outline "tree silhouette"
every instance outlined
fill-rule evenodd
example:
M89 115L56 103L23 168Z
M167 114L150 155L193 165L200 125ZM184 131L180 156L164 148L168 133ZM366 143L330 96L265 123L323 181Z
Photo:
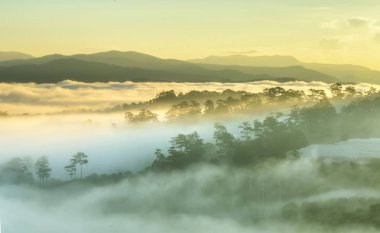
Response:
M208 99L204 104L205 109L204 110L204 114L207 114L205 115L213 113L215 109L215 105L213 101Z
M35 165L36 173L39 178L41 183L43 184L47 184L47 180L50 176L51 170L52 170L49 166L49 162L46 156L42 156L36 161Z
M244 122L238 127L242 130L240 132L242 136L243 141L248 141L252 140L254 132L254 128L252 126L249 122Z
M1 166L0 167L0 181L3 181L17 183L32 183L33 181L33 176L32 172L33 162L31 158L27 156L28 157L18 157L12 158L12 159Z
M327 99L327 98L326 94L324 90L314 89L309 89L310 93L311 94L307 96L309 100L313 102L318 101L323 99Z
M347 95L347 96L352 97L353 97L357 94L356 90L354 86L347 86L345 89L345 91Z
M371 88L366 92L365 91L365 95L369 96L374 95L378 93L377 89L373 87L369 87Z
M343 85L340 83L335 83L331 85L330 88L332 96L332 97L339 98L343 98L344 94L342 93L343 89Z
M218 153L222 158L227 159L232 155L235 145L235 139L233 135L228 132L225 126L217 122L214 126L215 130L214 132L214 136L213 136L216 142L216 145L218 149Z
M165 155L163 154L161 149L156 149L155 153L154 153L156 157L156 160L164 160L165 159Z
M285 90L284 88L277 86L276 87L268 88L264 89L263 91L266 96L271 100L278 99L284 95L286 91Z
M184 168L188 166L193 163L201 161L205 152L205 145L203 141L199 136L197 132L193 132L193 133L185 135L186 134L180 134L177 136L172 138L170 147L168 150L168 156L165 156L158 148L155 153L157 159L152 163L152 168L156 170L164 170L173 169Z
M71 181L75 175L76 178L76 164L71 162L70 164L64 167L64 168L68 173L70 177Z
M158 116L157 114L152 112L149 110L145 109L141 109L137 115L136 113L136 115L130 112L126 112L125 115L125 119L126 119L130 122L134 123L143 122L157 122L158 120Z
M151 100L151 102L156 103L166 102L174 100L177 98L177 95L176 95L174 90L171 90L167 91L163 91L158 94L157 94L155 98Z
M182 119L194 119L194 117L200 117L202 111L201 106L198 102L194 101L189 102L185 101L183 101L178 104L172 105L170 109L166 112L165 116L169 121L173 120Z
M80 168L80 174L81 180L83 177L83 165L88 164L88 157L85 153L81 152L76 153L78 154L73 155L73 158L71 160L71 164L75 166L78 164L79 164ZM76 167L75 170L76 171ZM76 172L74 173L76 174Z

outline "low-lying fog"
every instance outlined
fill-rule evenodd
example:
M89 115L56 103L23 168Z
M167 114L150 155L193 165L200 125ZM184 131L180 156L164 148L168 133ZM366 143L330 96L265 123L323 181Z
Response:
M138 83L129 82L121 83L114 82L106 83L84 83L73 81L65 81L57 84L45 84L23 83L14 84L6 83L0 83L0 112L8 112L9 114L38 113L44 113L59 112L65 110L77 110L81 109L94 110L102 109L125 103L144 101L151 99L159 92L167 90L176 90L177 93L186 93L192 90L222 91L227 89L254 92L260 92L264 89L273 87L280 86L286 89L302 90L306 91L312 88L325 90L329 96L331 84L319 82L292 82L280 83L273 81L263 81L243 83ZM380 86L369 84L356 84L355 89L360 92L369 90L371 86L380 89Z
M283 208L289 203L296 203L301 207L303 202L334 200L338 198L375 198L380 196L379 189L366 189L354 187L343 187L339 182L324 179L318 171L318 166L309 159L301 159L293 162L283 162L254 170L211 166L199 166L183 172L149 174L126 180L121 183L91 188L74 184L54 189L42 189L26 186L0 186L0 214L3 232L12 233L30 232L35 233L64 233L68 232L75 233L129 232L150 233L163 232L167 233L214 232L228 233L235 232L244 233L253 232L262 233L345 232L376 232L375 228L360 226L340 227L330 227L319 224L297 222L291 223L283 220Z
M12 157L30 156L35 159L43 155L47 155L53 168L52 177L64 179L68 177L63 167L68 164L71 157L78 152L85 152L89 157L89 162L85 167L85 174L98 173L124 172L128 170L134 172L142 169L151 164L155 157L154 153L157 148L165 150L169 147L169 140L180 133L187 134L197 131L202 138L211 141L213 133L213 122L195 122L191 124L184 124L154 123L138 125L130 125L124 119L123 113L118 114L86 114L10 117L0 118L0 133L1 137L0 144L0 163L4 162ZM236 122L225 122L234 133L240 133Z
M213 121L206 121L183 124L165 123L151 123L139 125L128 124L123 118L123 114L77 114L73 115L58 115L0 118L0 133L1 137L0 144L0 164L14 157L30 156L35 159L43 155L48 156L53 169L52 178L69 179L68 175L63 168L74 154L78 152L85 152L89 157L89 162L85 167L85 174L98 173L98 174L129 171L136 172L151 164L155 158L154 151L158 148L165 150L169 147L169 140L180 133L187 134L197 131L206 142L213 142ZM344 158L353 157L369 158L374 157L380 157L380 139L354 139L334 144L318 145L311 145L299 151L306 157L327 157L331 156ZM263 119L260 117L223 122L230 132L239 137L239 130L238 125L245 120Z
M373 138L371 139L352 139L333 144L311 145L307 147L300 150L303 155L314 158L319 157L326 157L347 158L358 159L362 158L366 159L371 158L380 158L380 138Z

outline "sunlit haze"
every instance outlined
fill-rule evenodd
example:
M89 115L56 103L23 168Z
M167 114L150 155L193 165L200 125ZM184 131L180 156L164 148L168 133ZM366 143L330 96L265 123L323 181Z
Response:
M224 0L192 1L158 0L154 1L142 0L43 0L39 1L27 0L1 0L0 15L0 51L19 51L37 56L58 53L66 54L89 53L111 50L138 51L166 58L188 59L205 57L211 55L228 55L235 54L258 55L291 55L308 62L341 63L357 64L380 69L380 25L379 20L380 2L376 0L346 1L340 0L305 0L278 0L256 1L238 0L234 1Z

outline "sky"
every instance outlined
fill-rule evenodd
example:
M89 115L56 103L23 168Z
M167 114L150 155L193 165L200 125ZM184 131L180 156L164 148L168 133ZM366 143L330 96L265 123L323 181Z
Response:
M380 69L380 1L374 0L233 0L101 0L0 0L0 51L19 51L38 56L55 53L69 54L82 53L90 53L110 50L137 51L165 58L189 59L217 55L243 54L248 55L292 55L303 61L309 62L342 63L358 64Z

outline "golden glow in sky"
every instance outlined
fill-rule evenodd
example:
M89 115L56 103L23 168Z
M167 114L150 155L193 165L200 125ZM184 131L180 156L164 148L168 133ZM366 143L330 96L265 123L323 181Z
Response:
M345 1L341 0L269 0L263 1L241 0L194 0L190 1L180 0L27 0L0 0L0 51L18 51L32 54L36 56L54 53L72 54L77 53L89 53L110 50L132 50L167 58L191 59L214 55L246 54L251 55L292 55L303 61L313 62L358 64L380 69L380 1L376 0Z

